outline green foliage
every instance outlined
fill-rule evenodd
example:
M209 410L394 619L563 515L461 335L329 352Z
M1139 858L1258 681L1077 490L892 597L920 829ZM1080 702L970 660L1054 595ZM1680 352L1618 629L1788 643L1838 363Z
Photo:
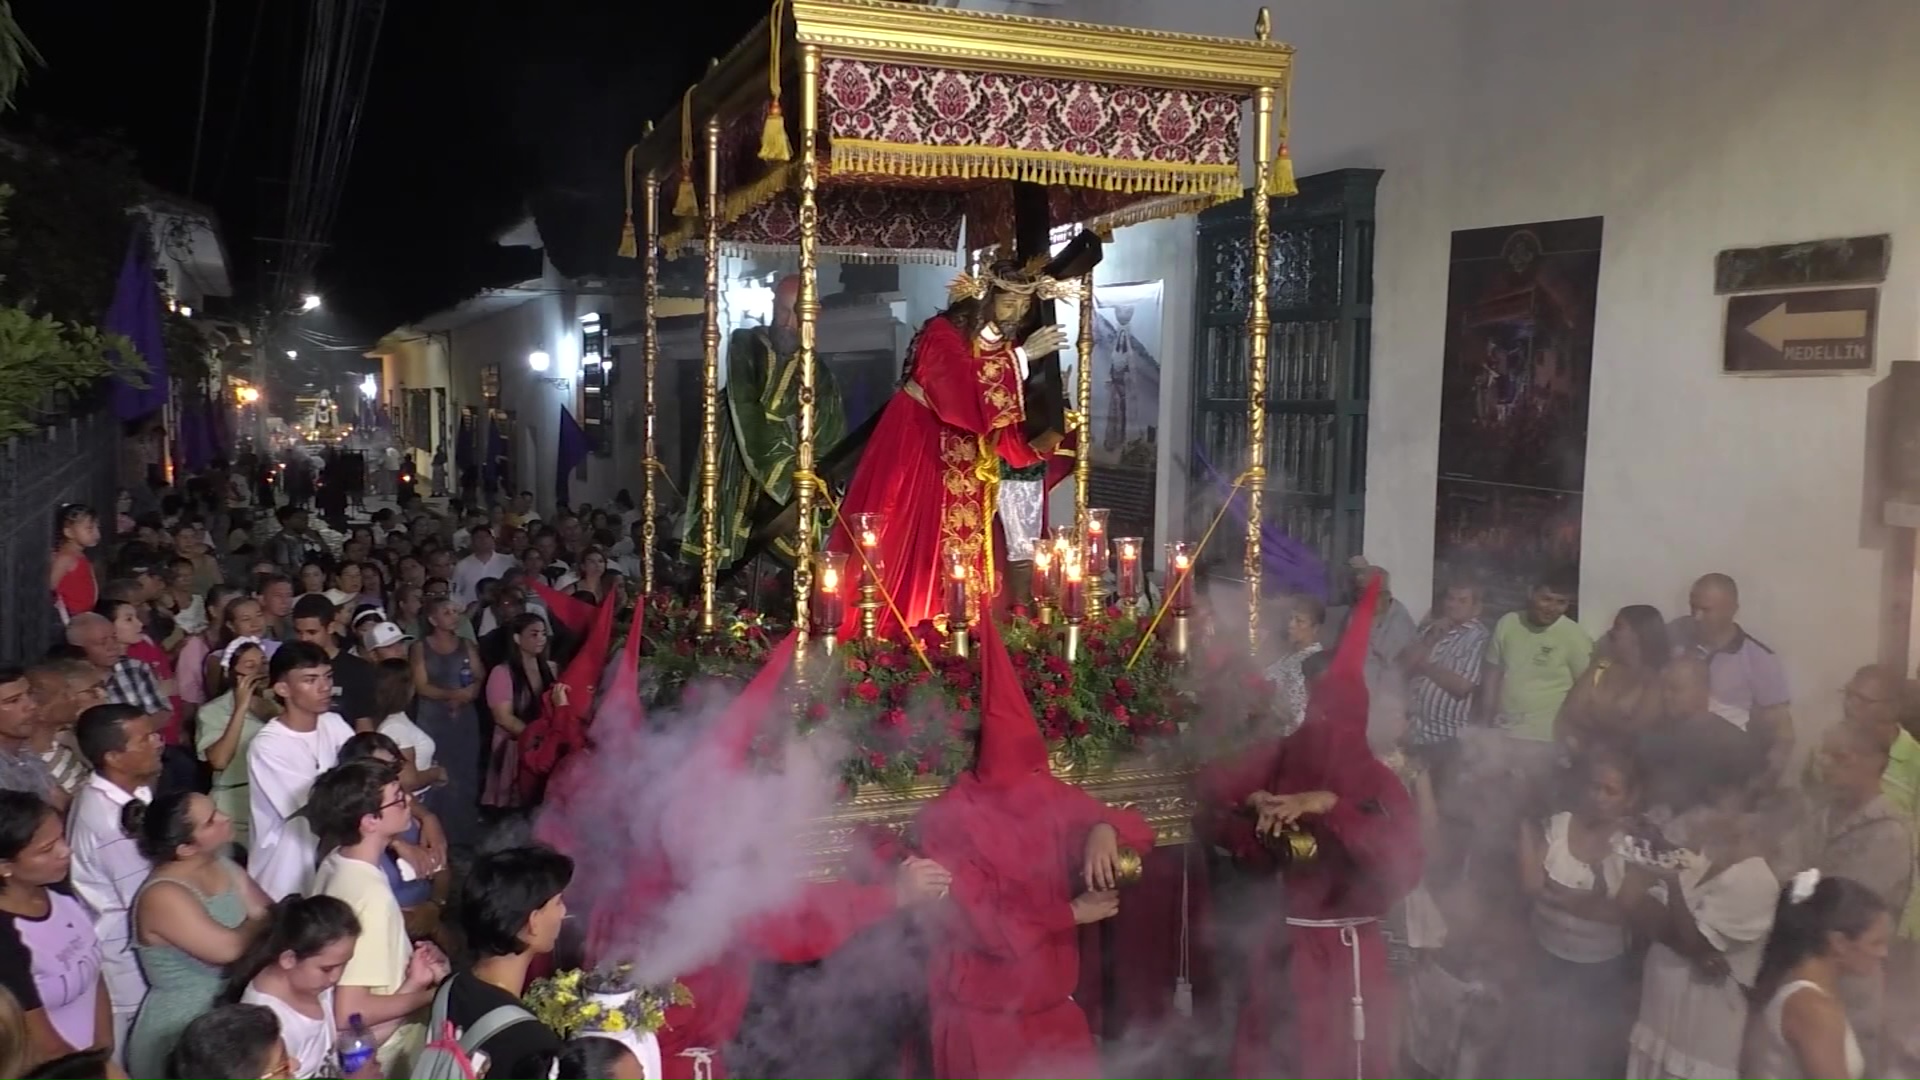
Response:
M26 433L56 416L72 398L88 392L99 380L116 373L139 382L146 366L125 337L104 333L89 325L64 322L49 314L35 315L23 306L0 305L0 438ZM11 253L13 246L6 209L13 190L0 183L0 260ZM0 290L4 290L7 280L0 276Z
M144 368L129 340L86 326L72 326L48 316L35 316L18 307L0 307L0 438L26 433L57 416L70 397L87 393L98 380L118 372L137 381Z
M14 19L9 0L0 0L0 113L13 107L15 92L25 80L30 69L45 62Z

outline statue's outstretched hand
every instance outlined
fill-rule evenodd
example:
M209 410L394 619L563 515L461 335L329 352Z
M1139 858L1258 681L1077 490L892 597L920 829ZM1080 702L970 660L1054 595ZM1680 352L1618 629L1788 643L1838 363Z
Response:
M1056 352L1067 343L1067 336L1064 327L1055 324L1040 327L1027 336L1022 346L1030 359L1037 359Z

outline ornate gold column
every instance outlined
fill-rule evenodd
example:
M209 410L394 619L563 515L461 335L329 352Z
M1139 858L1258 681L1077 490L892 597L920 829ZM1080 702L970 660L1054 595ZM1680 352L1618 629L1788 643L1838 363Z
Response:
M660 180L656 171L648 171L643 184L644 199L642 215L644 316L642 328L643 386L643 455L641 565L640 587L643 601L652 594L654 583L654 553L656 549L656 485L661 466L657 456L656 427L656 394L658 367L658 339L657 316L659 260L659 208Z
M816 335L819 310L816 249L818 221L818 111L820 56L816 46L802 46L800 67L798 292L796 302L799 344L799 425L794 488L797 523L795 545L796 670L803 673L809 630L809 606L814 580L814 534L816 391Z
M1077 445L1074 471L1075 521L1076 534L1084 539L1087 533L1092 435L1090 411L1093 385L1094 325L1094 292L1092 271L1082 278L1078 308L1079 320L1078 338L1076 344L1076 420L1074 425Z
M719 318L720 216L718 117L710 117L704 127L705 171L706 184L703 202L705 251L704 304L702 332L703 364L700 491L702 527L700 630L710 636L716 630L715 593L719 536L717 513L720 340Z
M1271 322L1268 307L1270 244L1270 202L1267 191L1272 166L1271 129L1275 98L1273 86L1260 86L1255 93L1253 117L1255 177L1250 196L1252 212L1252 281L1248 321L1249 349L1248 416L1247 527L1244 572L1248 585L1249 650L1258 649L1262 566L1261 536L1265 479L1268 355ZM1263 42L1270 39L1270 13L1264 6L1257 17L1256 38Z

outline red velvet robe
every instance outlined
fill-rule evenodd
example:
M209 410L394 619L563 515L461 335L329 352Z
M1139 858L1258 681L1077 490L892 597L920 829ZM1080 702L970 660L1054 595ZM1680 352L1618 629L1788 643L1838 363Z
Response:
M972 552L971 572L977 598L983 583L1001 576L993 568L993 522L1001 460L1014 467L1029 467L1042 460L1022 436L1024 409L1020 373L1013 346L1007 342L966 341L963 330L941 315L927 322L918 338L908 383L890 399L855 472L841 508L843 521L866 511L886 514L884 533L880 539L884 582L908 629L945 611L943 554L950 543ZM828 545L834 550L853 551L853 539L846 528L836 528ZM850 603L860 577L857 567L846 575ZM893 624L893 613L884 607L879 618L883 631Z
M1041 770L1005 786L990 786L967 772L920 813L918 824L923 852L953 873L952 895L935 913L942 923L931 935L929 996L934 1074L937 1078L1089 1077L1098 1075L1098 1063L1086 1017L1071 997L1079 978L1079 934L1070 903L1079 892L1086 834L1098 822L1113 825L1122 845L1144 853L1152 848L1155 833L1137 813L1109 806Z
M1315 717L1287 739L1229 765L1203 770L1197 781L1204 810L1198 824L1203 838L1228 850L1245 869L1278 870L1270 851L1254 835L1254 819L1235 811L1254 790L1283 794L1327 790L1339 798L1332 812L1300 822L1318 839L1319 853L1311 863L1284 869L1285 889L1245 964L1252 984L1244 988L1232 1062L1235 1077L1353 1077L1356 1071L1351 998L1354 993L1353 956L1339 929L1288 926L1285 918L1324 920L1383 916L1418 883L1424 859L1416 808L1398 777L1367 748L1361 723L1357 740ZM1387 969L1384 939L1378 922L1355 928L1359 944L1365 1034L1362 1076L1399 1076L1394 1050L1397 1019L1394 986ZM1289 1009L1291 1026L1275 1023Z

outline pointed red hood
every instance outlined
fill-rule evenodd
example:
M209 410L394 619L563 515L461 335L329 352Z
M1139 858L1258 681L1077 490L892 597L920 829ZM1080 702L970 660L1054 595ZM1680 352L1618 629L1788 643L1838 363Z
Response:
M980 735L974 773L981 783L991 786L1008 786L1049 767L1046 745L994 619L989 617L979 621L982 674Z
M582 643L560 676L560 681L567 685L570 707L583 716L592 710L594 692L604 671L605 659L611 639L616 605L610 599L592 610L594 617Z
M722 764L736 769L743 765L754 739L778 707L786 675L794 657L798 636L794 631L770 652L762 669L748 684L740 696L729 705L705 737L705 743L717 751Z
M1310 687L1306 721L1281 743L1277 775L1267 788L1278 793L1323 789L1338 790L1355 771L1372 767L1376 763L1368 739L1369 695L1365 680L1365 667L1383 579L1376 573L1353 608L1328 670Z
M645 603L643 599L635 605L620 659L599 710L595 715L596 721L602 713L623 718L630 726L631 733L637 734L644 725L645 714L639 699L638 667L643 636Z
M536 578L532 578L528 581L551 617L571 634L582 634L594 617L596 607L569 595L561 593Z

